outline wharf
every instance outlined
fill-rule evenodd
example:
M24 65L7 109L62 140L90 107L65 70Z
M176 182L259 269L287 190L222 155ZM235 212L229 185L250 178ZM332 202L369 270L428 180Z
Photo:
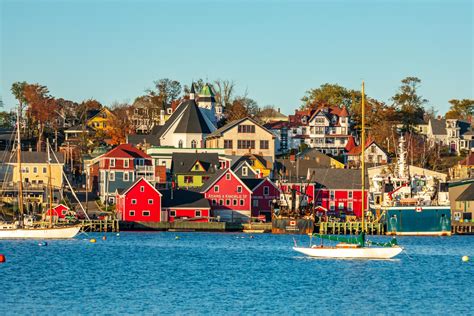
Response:
M117 220L108 220L104 219L106 220L90 220L92 221L82 220L81 223L82 227L81 231L86 232L119 232L119 221Z
M464 222L452 221L451 224L451 230L452 234L461 235L474 235L474 222Z
M127 222L121 221L119 224L120 230L125 231L195 231L218 232L225 232L242 231L243 227L241 223L215 222L203 222L185 221L163 222Z
M315 232L321 234L335 234L333 235L345 234L354 235L359 233L362 229L362 222L320 222L319 224L315 224ZM383 235L385 230L384 225L378 222L364 222L365 230L366 234L373 235Z

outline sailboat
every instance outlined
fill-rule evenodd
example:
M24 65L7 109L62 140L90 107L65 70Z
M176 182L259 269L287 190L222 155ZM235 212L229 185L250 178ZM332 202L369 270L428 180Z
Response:
M67 239L75 237L79 232L82 226L80 225L57 225L52 223L52 213L50 213L49 224L46 226L42 223L35 222L33 218L25 217L24 211L23 196L22 171L21 166L21 149L20 126L20 109L18 110L17 131L17 144L16 148L17 160L17 168L19 173L18 186L18 219L12 223L0 222L0 239ZM49 210L52 210L52 199L53 191L51 183L51 174L50 147L48 141L47 145L48 157L48 182Z
M310 247L299 247L295 244L294 250L311 257L323 258L346 259L390 259L401 253L403 249L398 244L395 238L388 242L383 243L373 242L366 240L365 231L365 182L365 149L361 150L361 166L362 188L363 195L362 202L362 210L361 231L359 235L351 237L316 234L311 235L322 240L320 245L310 245ZM362 135L361 144L365 144L365 99L364 82L362 82ZM341 242L333 247L324 246L322 243L323 239Z

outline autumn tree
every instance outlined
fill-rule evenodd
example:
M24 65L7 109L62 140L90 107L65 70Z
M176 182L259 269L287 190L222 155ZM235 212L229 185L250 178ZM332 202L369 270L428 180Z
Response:
M130 109L130 105L126 103L121 103L115 102L111 107L111 111L113 115L107 123L106 133L112 145L117 145L122 144L126 142L126 135L134 133L131 122L128 116Z
M401 116L401 120L403 124L405 130L411 131L414 125L418 124L423 122L424 114L424 106L428 101L418 94L418 89L420 85L421 81L418 77L407 77L401 81L402 84L396 94L392 98L393 104L400 112Z
M154 80L155 90L149 90L145 91L150 95L155 96L159 96L163 102L169 104L180 97L182 89L181 85L179 81L173 80L165 78L155 81Z
M226 114L227 123L228 122L246 117L250 115L249 114L244 98L237 98L239 99L235 99L229 107L229 109Z
M54 124L58 115L57 111L58 109L57 103L55 99L49 95L48 87L37 84L27 84L24 88L24 97L28 106L27 111L27 115L37 127L37 151L42 151L42 144L46 127L53 127Z
M446 114L445 117L448 119L457 119L466 120L472 123L474 121L472 121L474 114L474 100L470 99L464 99L460 100L456 99L453 99L448 102L452 105L451 106L449 110Z
M227 110L228 108L232 103L233 96L235 88L235 83L234 81L218 79L214 81L214 85L216 88L216 103L221 106L222 106L223 109Z

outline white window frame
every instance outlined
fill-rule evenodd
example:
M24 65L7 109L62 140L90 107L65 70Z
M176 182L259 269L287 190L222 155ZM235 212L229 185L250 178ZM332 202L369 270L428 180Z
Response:
M348 197L349 199L353 199L353 191L348 191Z
M242 193L242 186L237 186L237 193Z
M126 159L124 161L124 168L128 168L129 166L129 161L130 160Z
M140 186L140 192L143 192L141 193L145 192L145 187L144 186Z
M244 204L244 199L240 199L240 206L244 206L245 202Z
M108 176L109 181L115 181L115 172L113 171L109 171L109 178Z
M37 167L33 167L33 173L36 173L34 174L38 173L38 168Z
M115 158L110 158L109 161L109 166L111 167L115 167L116 166L115 162Z
M150 217L151 216L151 212L148 210L143 210L142 212L142 216L146 217ZM149 214L146 214L147 213Z
M226 180L231 180L231 175L232 174L228 173L226 175Z
M258 200L256 199L255 198L252 202L253 207L258 207Z
M242 167L242 175L244 176L248 176L248 167Z
M128 182L130 177L129 176L129 172L124 172L123 175L123 180L124 182Z
M270 195L269 194L269 187L268 186L264 186L263 190L263 194L266 196Z

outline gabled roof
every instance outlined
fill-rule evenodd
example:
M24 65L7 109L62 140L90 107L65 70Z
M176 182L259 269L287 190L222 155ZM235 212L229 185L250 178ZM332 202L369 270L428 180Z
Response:
M219 158L217 153L172 153L172 167L173 173L186 173L190 172L193 166L199 161L207 173L214 173L220 164L219 162Z
M474 201L474 183L471 183L458 197L456 200L457 201Z
M360 155L362 153L361 146L362 145L358 145L347 152L347 155L354 156L352 155L356 156ZM366 143L365 150L371 146L374 145L381 149L384 153L388 155L388 153L379 145L376 142L370 138L366 141Z
M429 122L431 125L433 135L447 135L446 123L446 119L430 119ZM457 125L460 129L460 136L464 135L465 134L471 130L471 125L469 122L461 120L457 120Z
M474 152L470 152L469 155L458 163L460 165L469 166L473 166L474 164Z
M223 135L223 133L240 124L247 120L251 121L253 123L268 133L272 135L273 139L276 136L270 131L253 119L249 117L244 118L232 121L208 135L207 136L206 138L219 137Z
M250 190L254 191L254 190L258 185L266 180L267 179L262 178L256 179L251 179L245 178L247 179L241 179Z
M117 189L117 192L122 196L126 194L134 187L139 183L144 182L149 186L161 196L162 196L162 193L157 190L154 185L152 185L149 181L142 177L141 177L135 181L130 187L124 190L121 190Z
M200 192L204 193L210 189L217 181L221 179L223 175L229 172L246 188L250 191L251 191L239 177L230 169L220 169L200 188Z
M47 152L21 151L21 163L37 163L44 164L48 163L48 156ZM12 153L11 151L0 151L0 163L17 163L17 157L16 153ZM64 154L60 152L54 152L56 153L51 152L50 155L52 165L59 164L64 164ZM57 156L57 160L60 162L55 161Z
M348 141L345 147L345 149L348 153L349 152L354 149L354 148L358 146L356 145L354 137L351 134L348 139Z
M272 164L271 162L266 160L263 156L254 154L247 154L239 157L233 164L233 166L238 164L242 161L246 161L249 162L253 160L257 160L266 168L270 169L272 168Z
M210 208L209 201L205 198L203 194L199 192L180 189L173 190L167 189L169 190L161 190L162 198L162 208Z
M332 161L334 161L338 162L338 160L331 157L319 151L318 149L314 148L306 148L305 150L298 154L298 157L304 160L316 160L322 165L329 167L331 166Z
M241 179L243 178L241 177L251 177L253 174L253 177L256 177L258 175L256 171L254 169L249 163L248 161L244 160L243 160L233 164L232 167L231 167L234 172L234 173L238 174ZM249 175L245 176L240 175L242 167L244 167L244 166L248 168L248 174Z
M309 168L307 177L311 179L310 183L315 183L316 188L339 189L357 190L361 190L362 185L361 176L361 170L355 169L335 169L327 168L323 169L315 168ZM366 184L370 182L368 182L367 172L366 175Z
M202 88L199 94L200 95L204 96L213 97L215 95L212 86L208 83L206 83Z
M136 158L151 159L151 156L136 148L130 144L121 144L108 152L101 156L101 158Z

